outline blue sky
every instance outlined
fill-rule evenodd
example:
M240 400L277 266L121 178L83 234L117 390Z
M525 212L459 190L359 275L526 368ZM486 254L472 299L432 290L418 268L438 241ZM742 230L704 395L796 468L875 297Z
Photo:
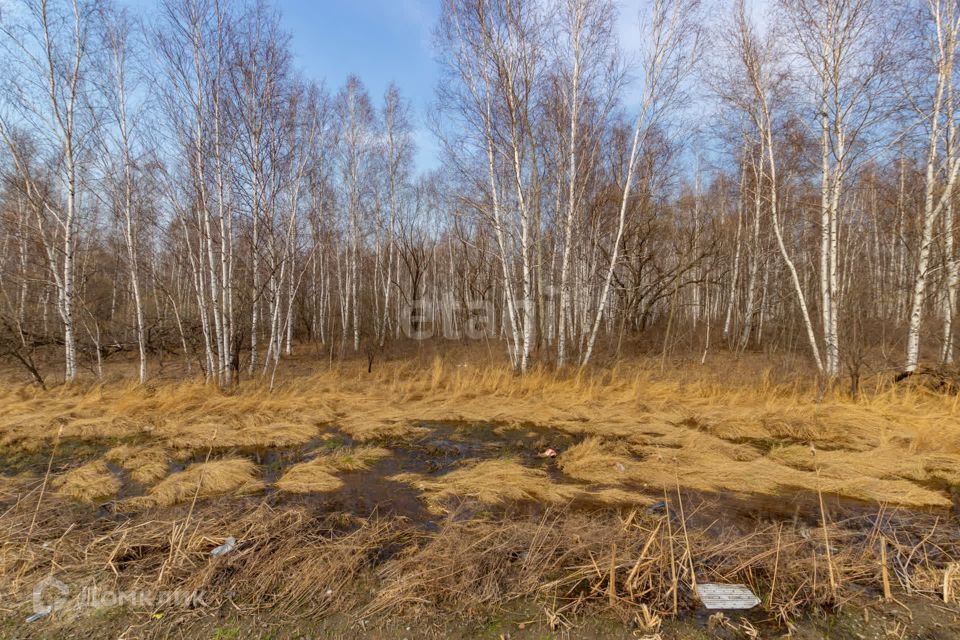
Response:
M367 87L375 104L379 104L390 81L395 81L404 96L411 101L418 152L416 160L418 170L429 170L437 165L438 146L425 126L424 116L432 98L438 75L431 46L432 33L439 11L440 2L436 0L277 0L284 28L292 34L292 46L297 65L308 78L324 81L331 93L335 93L351 73L358 75Z
M297 64L308 77L325 82L331 93L335 92L353 72L364 82L375 103L379 103L388 84L395 80L405 98L411 101L416 130L417 167L421 172L438 166L439 146L426 126L425 115L433 97L439 73L432 46L432 34L439 15L441 0L274 0L282 13L283 26L292 34L292 46ZM617 30L621 45L629 56L639 47L638 13L643 0L617 0L620 11ZM634 86L624 97L628 108L640 102Z
M440 74L432 45L432 34L439 15L441 0L270 0L281 12L283 26L291 35L291 45L297 66L307 78L323 82L331 93L335 93L350 74L356 74L366 86L375 104L379 105L389 82L394 81L411 104L416 148L416 169L421 172L436 168L439 163L439 146L424 121ZM627 56L634 59L642 43L638 27L640 10L647 0L615 0L619 10L616 30L620 45ZM625 91L622 103L629 113L637 108L640 98L638 85L634 84ZM762 16L769 0L748 0L757 18ZM156 6L156 0L125 0L130 6L147 8Z

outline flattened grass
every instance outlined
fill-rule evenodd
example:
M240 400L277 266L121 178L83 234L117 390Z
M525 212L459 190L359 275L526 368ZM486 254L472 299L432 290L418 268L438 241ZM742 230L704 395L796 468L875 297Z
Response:
M248 418L242 418L234 423L169 421L155 431L154 435L163 439L171 446L179 449L198 450L212 446L220 448L233 447L266 448L305 444L318 435L318 430L315 425L290 421L265 421Z
M538 368L520 377L504 366L461 366L436 360L427 367L409 362L384 363L372 372L345 364L310 376L287 379L271 389L254 381L228 392L195 383L163 383L151 388L119 385L71 386L47 390L10 386L0 390L0 446L39 453L48 449L61 429L63 439L91 440L134 439L148 449L167 450L172 458L188 459L209 449L297 447L335 427L358 442L411 438L424 430L420 422L456 421L514 426L534 424L587 438L586 442L562 453L557 464L572 479L620 488L626 482L657 488L676 485L701 490L776 494L786 487L830 491L846 496L908 506L947 506L951 501L946 487L960 483L960 410L955 398L913 386L883 386L854 400L836 392L817 399L813 390L800 384L778 385L754 371L753 382L724 380L692 367L662 374L638 364L568 376ZM146 484L162 479L162 464L117 461ZM819 453L816 461L803 458L811 443Z
M381 447L367 446L361 446L353 448L340 448L328 454L324 454L306 462L293 465L275 484L278 489L292 493L319 493L335 491L343 486L343 482L334 474L338 472L346 472L366 470L377 461L390 455L390 451Z
M237 457L227 458L192 464L183 471L172 474L150 489L145 495L126 500L120 505L124 510L173 505L191 500L227 494L242 495L258 492L264 488L264 484L256 476L256 467L250 459Z
M438 477L423 476L416 474L398 474L390 479L410 484L426 494L432 507L441 508L443 503L452 497L474 499L484 505L500 505L510 502L530 501L547 504L565 503L579 494L579 488L553 482L543 470L530 468L513 459L493 459L468 464L461 468Z
M53 479L51 483L52 488L59 494L87 503L94 503L113 496L121 489L121 482L111 473L104 460L97 460L71 470Z
M635 479L642 475L642 464L631 456L624 446L605 442L601 438L590 437L562 452L558 459L558 468L567 475L578 480L602 484L620 484L627 480Z
M120 445L108 451L105 455L106 460L118 464L130 473L130 477L136 482L146 485L155 483L167 475L171 456L165 448L158 446L142 446Z

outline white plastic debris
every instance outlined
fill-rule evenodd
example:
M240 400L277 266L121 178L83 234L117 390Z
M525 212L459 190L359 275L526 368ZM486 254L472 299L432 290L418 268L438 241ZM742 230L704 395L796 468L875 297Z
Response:
M229 536L222 545L217 547L210 552L211 556L220 556L230 552L234 550L236 546L236 540L233 536Z
M25 622L30 623L41 620L47 616L52 612L52 606L49 606L41 608L34 613L26 618Z
M697 583L696 588L697 594L700 600L707 609L718 610L741 610L750 609L760 603L760 599L745 585L737 584Z
M537 456L543 458L554 458L559 454L556 450L552 448L547 448Z

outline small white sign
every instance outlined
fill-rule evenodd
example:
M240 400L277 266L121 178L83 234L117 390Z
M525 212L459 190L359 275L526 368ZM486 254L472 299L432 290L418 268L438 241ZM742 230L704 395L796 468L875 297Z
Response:
M739 610L750 609L760 603L760 599L745 585L735 584L698 583L696 587L698 597L705 607L709 609L726 610Z

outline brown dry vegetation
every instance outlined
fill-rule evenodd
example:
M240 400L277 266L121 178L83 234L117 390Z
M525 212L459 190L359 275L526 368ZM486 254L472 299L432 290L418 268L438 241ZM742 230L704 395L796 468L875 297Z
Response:
M368 374L342 368L285 380L272 390L250 383L228 392L190 383L129 386L8 387L0 393L0 445L7 461L0 483L0 597L28 606L31 586L48 573L75 584L106 580L117 589L136 585L204 591L215 605L229 603L248 613L269 609L279 616L343 614L355 619L453 610L466 615L509 603L534 602L547 625L561 629L578 615L604 608L627 621L691 608L695 581L744 582L763 598L762 616L784 625L807 612L882 593L885 579L901 597L931 596L955 616L954 598L960 589L960 528L950 508L960 463L957 399L918 387L883 386L855 400L838 393L820 399L804 385L656 376L639 366L565 377L539 371L521 378L500 367L454 367L437 360L425 369L397 363ZM424 512L378 509L377 501L402 500L407 491ZM241 542L236 552L212 561L207 554L229 534ZM374 503L357 508L348 497L370 485ZM560 450L555 461L536 456L547 445Z
M412 484L428 495L430 500L435 503L454 498L474 499L485 505L497 505L512 502L531 501L544 504L555 504L570 501L576 494L576 489L572 486L553 483L543 470L529 468L514 460L488 460L478 462L436 478L425 478L412 473L394 476L395 480Z
M73 469L55 478L52 483L53 488L63 495L85 502L94 502L98 499L109 497L116 493L121 487L120 481L113 476L104 461L98 460Z
M503 367L456 367L437 361L424 371L408 364L385 365L372 374L337 369L290 380L271 390L251 383L227 394L196 383L171 383L148 387L122 386L65 387L52 390L11 386L0 392L0 445L5 451L46 452L58 437L63 441L102 441L137 445L112 451L106 458L137 474L135 480L147 485L161 478L165 458L187 459L203 452L301 446L334 428L358 441L411 438L425 432L423 422L487 423L500 432L535 425L589 439L561 456L559 469L574 479L607 485L644 487L655 493L676 485L701 490L734 491L774 495L785 489L818 490L847 497L907 506L949 507L952 499L946 488L957 481L960 464L960 426L957 397L941 395L920 387L888 386L854 400L838 392L815 402L813 391L801 385L720 383L708 380L685 382L655 376L637 366L565 377L539 371L520 378ZM544 493L533 486L546 481L531 476L531 495ZM456 478L469 477L469 468Z
M340 449L330 454L320 455L309 461L293 465L275 484L278 489L293 493L316 493L334 491L344 485L334 474L338 472L366 470L377 460L390 455L390 451L381 447L360 446L350 449Z
M116 505L119 509L126 510L160 506L168 506L197 499L227 494L236 495L244 495L261 490L264 484L256 478L256 466L248 459L231 457L191 465L183 471L171 474L149 489L146 495L130 498Z
M166 476L170 461L170 457L166 449L160 446L135 446L124 444L113 448L106 452L105 457L108 461L118 464L124 469L129 472L132 480L141 484L151 484Z
M713 502L670 498L671 507L661 514L636 509L591 511L551 508L536 513L466 514L454 511L429 533L406 518L323 513L306 504L282 504L265 496L206 502L135 514L129 519L92 519L87 507L72 506L55 495L37 504L37 486L21 482L15 502L4 501L6 510L0 524L0 595L16 612L29 611L32 586L51 573L75 589L88 584L119 590L142 588L203 592L204 611L161 609L176 626L168 627L150 611L130 611L127 619L137 638L183 633L192 621L222 611L279 624L288 619L342 615L368 625L397 616L418 621L440 614L448 620L468 618L514 603L537 603L532 619L553 630L564 630L582 617L604 612L625 624L655 632L661 618L695 606L691 589L696 581L745 582L763 599L763 607L750 618L756 626L787 629L812 610L834 611L848 603L864 606L883 594L884 565L895 597L940 600L941 627L957 629L955 601L942 602L944 583L960 589L960 578L950 572L950 560L960 557L957 523L938 522L938 517L884 509L828 519L825 530L804 520L756 522L747 532L723 520L702 525L705 514L718 513ZM69 609L45 623L44 629L65 629L75 624L77 613ZM209 554L229 533L239 541L236 550L218 559Z

